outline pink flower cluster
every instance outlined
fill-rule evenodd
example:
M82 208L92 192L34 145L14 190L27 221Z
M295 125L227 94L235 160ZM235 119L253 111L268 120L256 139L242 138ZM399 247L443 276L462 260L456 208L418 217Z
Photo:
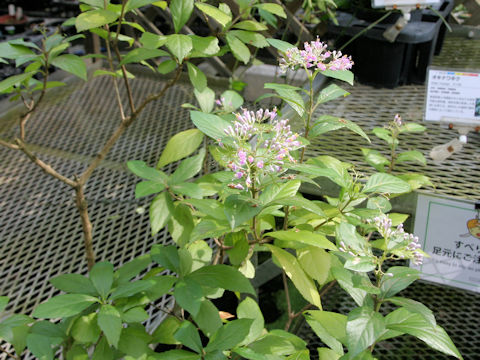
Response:
M227 154L225 158L228 168L234 172L234 183L230 184L230 187L242 190L250 188L255 182L259 184L266 175L284 172L286 163L294 163L295 161L290 152L302 146L298 140L298 134L294 134L291 130L287 120L277 120L276 108L271 111L261 109L256 112L243 109L243 114L237 113L233 125L226 129L225 133L230 139L221 144L225 149Z
M403 224L398 225L396 229L392 229L392 223L391 219L386 216L374 218L374 223L377 228L379 232L385 239L394 238L401 238L405 242L409 241L403 250L408 253L408 257L412 260L415 265L421 265L423 262L424 254L417 250L421 248L418 237L404 231Z
M344 55L339 51L327 51L327 44L320 42L319 38L317 37L316 41L308 42L304 42L304 51L297 48L292 48L286 51L285 57L280 59L279 65L282 71L285 71L289 68L294 70L297 65L308 69L312 68L315 70L319 70L323 71L328 69L333 71L342 70L350 70L354 64L350 56Z

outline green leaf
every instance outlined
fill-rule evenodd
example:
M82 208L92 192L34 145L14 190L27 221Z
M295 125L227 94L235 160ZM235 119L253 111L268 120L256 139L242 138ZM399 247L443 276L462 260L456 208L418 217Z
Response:
M120 337L122 330L122 323L121 319L120 314L116 308L111 305L102 305L98 314L98 325L105 335L109 344L117 349Z
M147 5L152 4L156 2L156 0L128 0L128 1L125 7L125 12L127 12Z
M270 3L265 3L263 4L257 4L253 6L257 8L268 12L283 18L286 18L287 16L282 6L278 4Z
M284 53L288 50L294 48L295 46L285 41L277 39L269 38L268 37L267 41L270 45L274 47Z
M358 125L353 122L349 120L329 115L321 115L315 122L312 128L310 133L309 138L313 138L327 132L337 130L341 128L346 128L355 133L361 136L369 142L371 142L369 138L365 133Z
M184 345L200 354L203 348L201 341L200 336L196 328L192 323L188 321L184 321L177 330L174 335L175 339L179 341Z
M278 93L279 97L287 102L297 113L301 117L303 116L305 109L305 105L302 97L297 91L295 87L287 86L289 87L283 86L280 84L268 83L263 86L268 89L274 89Z
M157 70L160 74L166 74L176 69L177 65L176 61L172 60L165 60L158 65Z
M248 334L245 338L239 345L246 345L251 343L261 336L263 334L264 330L265 323L263 315L256 301L249 297L246 297L239 305L237 308L237 317L240 319L252 319L253 321L250 327Z
M139 274L144 270L148 268L151 263L151 259L150 254L146 254L139 256L128 262L122 265L115 273L116 283L121 284L127 282Z
M346 246L351 248L357 252L364 253L367 247L367 242L364 237L363 237L356 232L355 226L351 224L346 222L342 222L336 226L336 235L338 243L344 242Z
M185 350L177 349L175 350L171 350L160 353L156 353L155 356L152 356L147 359L149 360L201 360L201 356L198 354L193 353Z
M123 313L122 318L123 321L129 323L140 323L145 321L149 319L149 314L141 307L135 307Z
M180 132L170 138L165 148L162 153L160 158L157 164L157 168L161 168L171 163L181 159L188 156L198 149L201 144L203 140L203 136L202 132L197 129L191 129Z
M319 283L319 284L323 284L328 279L331 263L331 255L324 250L315 246L307 246L307 247L297 250L297 257L298 261L303 269L306 273L308 275Z
M426 160L424 156L421 152L417 151L413 150L415 151L409 151L403 152L397 155L396 162L403 162L410 161L418 163L424 165L426 165Z
M388 326L387 324L388 329L412 335L423 341L432 348L459 359L463 358L444 329L438 325L432 326L422 315L418 314L411 315L407 310L400 308L387 316ZM401 320L398 322L393 322L388 318L397 312Z
M250 249L250 246L247 239L244 231L229 233L225 236L225 246L231 246L232 248L226 251L229 257L230 263L236 266L240 266L244 261L246 259Z
M166 182L168 178L166 174L161 171L151 167L147 166L145 162L141 161L134 160L127 162L127 166L130 171L136 175L144 179L159 182Z
M295 351L295 347L290 341L285 338L281 336L271 334L267 334L255 342L249 345L250 349L257 353L265 355L269 355L274 354L278 356L291 354ZM260 358L250 357L252 359L269 359L264 357ZM249 352L245 354L250 355Z
M176 204L174 211L170 220L168 224L168 228L171 236L178 246L183 247L190 241L192 232L195 226L191 211L186 205L182 204ZM183 184L187 185L188 183ZM179 272L182 274L182 271Z
M226 290L235 291L252 294L256 294L248 279L244 276L236 269L233 267L225 265L210 265L201 268L191 273L185 277L205 286L213 288L221 288Z
M209 16L214 20L216 21L224 27L232 20L232 16L213 6L209 5L205 3L195 3L195 6L199 9L204 13Z
M293 180L283 183L274 182L263 190L259 197L259 201L265 206L269 205L273 201L284 198L288 198L293 197L296 195L301 184L301 181L297 180Z
M208 352L212 352L216 350L220 350L221 351L230 349L234 347L245 339L249 333L252 324L254 320L252 319L246 319L245 318L231 321L217 330L217 332L213 335L205 349Z
M181 29L186 23L189 19L193 11L194 4L194 0L172 0L170 4L169 8L171 12L174 25L175 33L178 33Z
M409 122L408 123L404 123L400 128L400 133L407 132L424 132L426 129L426 127L420 124Z
M202 91L201 92L196 89L194 89L194 94L199 104L201 109L204 113L208 113L212 111L214 106L215 98L215 92L211 89L207 87Z
M174 210L173 203L170 195L165 191L155 197L150 206L150 212L149 210L151 230L152 236L156 235L166 224Z
M164 56L170 56L166 51L159 49L136 48L125 55L119 65L123 65L131 63L140 63L140 62L148 59L161 57Z
M31 55L35 55L35 53L27 47L22 45L17 45L7 42L4 42L0 43L0 50L1 58L10 59L15 59L22 56Z
M34 75L35 75L36 71L34 72L30 72L17 75L11 76L0 82L0 92L2 92L6 90L15 85L17 85L26 80L30 78Z
M312 201L298 196L288 198L282 198L274 201L269 205L276 205L274 204L283 205L294 206L311 212L322 217L326 216L322 209Z
M206 135L215 140L221 140L225 135L224 129L225 131L231 124L227 121L216 115L212 114L207 114L202 112L196 111L190 111L192 121L196 127Z
M383 172L385 171L385 166L389 165L390 161L378 151L373 149L361 148L363 154L366 162L372 166L378 171Z
M389 174L383 173L376 173L371 176L367 181L364 187L362 192L367 193L391 193L396 194L405 193L411 191L411 188L409 184L403 180L395 176Z
M371 131L375 134L374 135L381 139L385 141L390 145L392 145L394 142L394 141L391 135L391 131L385 128L375 128ZM395 145L396 144L398 144L398 140L395 140Z
M254 46L258 48L263 48L269 46L269 45L265 38L262 34L250 31L240 30L232 30L228 33L236 37L241 40L245 44Z
M179 272L180 264L180 260L177 247L173 245L165 246L161 244L156 244L152 246L151 255L152 259L160 265L174 272Z
M253 203L244 199L240 195L234 194L226 198L224 205L224 211L227 219L230 225L232 230L246 223L259 213L261 211L261 207L257 206Z
M246 20L238 23L233 26L233 28L251 31L261 31L268 30L268 27L263 24L258 22L254 20Z
M122 284L116 288L110 296L110 300L116 300L122 298L130 297L137 294L149 289L156 284L151 280L138 280L134 282L130 282Z
M338 360L341 356L341 354L339 354L331 349L327 348L317 348L318 356L319 360Z
M31 334L33 333L27 335L27 344L28 348L35 357L39 360L54 360L54 355L51 342L49 337L38 334Z
M166 44L168 37L163 35L154 34L149 32L144 32L141 36L139 40L143 47L147 49L156 49Z
M402 174L398 175L398 177L407 182L408 182L412 189L412 191L417 189L423 186L429 186L433 188L435 187L434 185L427 176L421 174L409 173L405 173L407 174Z
M179 63L182 63L183 61L188 55L193 48L192 41L190 37L186 35L177 34L173 34L168 36L166 46L177 59Z
M369 272L375 270L376 266L376 264L375 260L373 256L354 256L347 259L344 265L345 268L353 271L360 272L365 272L363 273Z
M317 101L318 105L332 100L342 96L345 97L349 95L350 93L342 89L342 88L335 84L330 84L330 85L323 89L321 91L318 97Z
M265 235L281 240L285 241L298 242L305 245L309 245L317 248L324 249L334 250L334 251L338 250L336 246L323 235L311 231L305 230L290 230L286 231L280 231L270 232Z
M96 347L92 357L92 360L113 360L114 356L113 351L109 345L105 337L102 337Z
M421 315L431 326L435 327L437 324L434 316L431 310L423 304L417 301L411 299L400 297L393 297L391 298L385 299L393 303L398 306L402 307L406 309L412 313L417 313Z
M192 57L212 56L216 54L220 51L220 47L218 45L218 38L212 36L204 37L199 36L195 35L188 35L192 38L193 48Z
M266 244L277 262L291 280L295 286L306 300L320 309L322 309L319 293L318 292L316 286L311 278L307 276L294 256L282 249L272 245Z
M80 14L76 19L75 24L78 33L79 32L94 28L100 27L106 24L111 23L118 19L119 15L115 12L103 9L98 9L96 10L88 11Z
M226 36L226 39L231 51L236 59L243 62L245 65L249 62L251 54L250 55L250 51L248 48L243 42L230 32L228 32Z
M412 283L418 279L420 273L418 270L405 267L399 267L390 267L385 275L382 279L381 290L381 296L380 298L384 299L389 298L393 296L410 285Z
M130 356L125 356L125 360L129 360L146 359L146 355L152 352L149 345L152 339L150 335L146 331L143 325L139 324L132 324L126 328L122 330L118 349L122 352Z
M175 287L174 294L175 299L179 305L190 313L195 317L199 312L202 304L203 296L203 292L201 287L198 283L187 278L178 282Z
M224 104L225 102L224 109L226 111L232 112L234 111L243 105L244 101L243 97L235 91L233 90L227 90L221 94L221 98L224 99Z
M198 312L195 316L192 315L195 322L202 331L207 337L211 337L221 326L222 328L222 322L219 315L219 311L211 301L205 298L201 303L200 308Z
M324 71L319 72L323 75L332 78L338 79L348 83L353 86L353 84L354 76L352 72L348 70L330 70L328 69Z
M97 324L97 313L92 313L80 317L74 321L71 331L71 334L75 340L80 343L94 343L97 341L101 331Z
M113 281L113 274L114 270L112 264L108 262L100 262L95 264L93 268L90 271L89 277L94 286L102 297L102 298L106 298L111 288Z
M332 273L334 277L342 288L350 295L358 306L362 306L365 300L367 294L366 291L355 287L353 283L353 276L352 272L346 269L341 264L338 266L332 267Z
M54 297L44 303L39 305L33 312L33 316L37 318L63 318L73 316L79 313L94 303L98 302L97 298L91 296L80 294L67 294Z
M208 244L208 243L202 240L197 240L197 241L190 243L186 245L186 250L190 253L192 260L192 272L206 265L210 264L212 257L213 252L212 248Z
M86 277L79 274L64 274L51 279L50 280L51 284L58 289L68 293L72 293L94 295L92 296L99 295L97 291L90 280Z
M305 314L306 321L312 328L317 336L328 346L335 351L336 354L343 355L343 348L342 344L345 344L346 340L346 332L347 316L337 313L325 311L311 310Z
M66 360L89 360L89 356L87 352L82 346L78 345L74 345L67 351Z
M187 62L187 66L188 70L189 78L194 88L201 92L202 91L204 90L207 85L207 79L204 73L196 66L189 62Z
M9 298L6 296L0 296L0 312L2 312L4 310L8 303L9 302Z
M104 7L104 1L102 0L80 0L80 2L87 4L93 7L102 8Z
M385 330L385 320L381 314L368 307L361 307L353 310L349 313L346 326L347 340L347 345L350 357L354 357L373 344L382 334Z
M160 324L155 330L152 335L154 341L163 344L168 344L175 345L181 343L174 338L174 334L182 322L174 316L167 316Z

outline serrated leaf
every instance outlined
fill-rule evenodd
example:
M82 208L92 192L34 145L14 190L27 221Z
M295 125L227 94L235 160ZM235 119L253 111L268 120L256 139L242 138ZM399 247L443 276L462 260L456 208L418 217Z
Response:
M376 173L369 178L362 191L362 192L367 193L388 193L397 194L409 192L412 190L409 184L403 180L395 176L389 174L383 173Z
M317 103L320 104L330 101L342 96L345 97L349 95L350 93L342 89L342 88L335 84L330 84L325 88L321 90L319 95L317 99Z
M421 315L431 326L435 327L437 324L434 316L432 311L427 307L423 304L415 300L401 297L393 297L386 299L391 302L398 306L402 307L406 309L412 313L416 313Z
M403 152L397 155L396 162L401 162L410 161L418 163L424 165L426 165L426 160L424 156L421 152L414 150L413 151L409 151Z
M327 115L322 115L315 121L314 125L311 130L309 138L313 138L324 133L342 128L346 128L355 133L366 139L369 143L370 141L369 137L366 134L358 125L353 122L349 120L333 116Z
M396 266L398 267L390 267L386 273L387 275L383 277L381 287L381 299L389 298L393 296L410 285L412 283L419 278L419 271L415 269L404 267Z
M381 314L368 307L360 307L351 311L348 315L346 327L347 339L347 345L350 357L354 357L373 344L382 334L385 330L385 320Z
M371 149L361 148L363 154L366 162L372 166L378 171L383 172L385 171L385 166L389 165L390 161L378 151L376 150Z

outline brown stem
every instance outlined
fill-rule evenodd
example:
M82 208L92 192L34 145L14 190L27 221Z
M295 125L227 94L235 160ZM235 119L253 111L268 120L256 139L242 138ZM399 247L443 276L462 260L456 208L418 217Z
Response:
M125 122L125 115L119 91L117 78L114 76L112 76L112 80L114 85L115 93L121 116L123 122L124 120ZM115 73L115 69L113 63L113 59L111 51L110 42L111 41L106 41L107 57L107 62L108 60L110 70L114 73ZM108 33L107 37L109 40L110 36L110 30L108 25L105 25L106 29Z
M20 148L19 149L18 145L13 144L9 142L4 141L0 139L0 145L1 145L14 150L19 150Z
M287 309L288 319L285 325L284 331L288 331L292 322L294 318L294 314L292 311L291 300L290 300L288 284L287 277L284 271L282 271L282 277L284 288L287 305Z
M76 187L77 183L66 177L62 175L55 170L48 164L39 159L35 154L28 150L24 142L17 138L15 140L19 149L24 152L29 159L38 166L46 173L51 176L55 178L72 187Z
M129 83L126 69L125 65L122 65L121 68L124 82L127 93L129 103L132 115L136 112L131 88ZM114 50L116 54L118 61L121 62L121 55L118 46L118 44L114 44Z
M14 359L19 360L20 360L20 357L13 354L6 350L2 347L0 347L0 350L8 356Z
M84 187L82 184L78 184L75 188L76 196L76 206L80 214L83 229L84 239L84 244L86 255L88 268L89 272L95 264L95 256L93 248L92 225L89 218L88 209L88 205L84 195Z

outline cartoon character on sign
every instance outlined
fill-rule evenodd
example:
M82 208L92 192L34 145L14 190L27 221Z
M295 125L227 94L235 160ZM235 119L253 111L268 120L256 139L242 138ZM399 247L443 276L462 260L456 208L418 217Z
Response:
M480 222L478 217L474 218L476 219L471 219L467 221L467 227L470 234L471 235L478 239L480 239Z

